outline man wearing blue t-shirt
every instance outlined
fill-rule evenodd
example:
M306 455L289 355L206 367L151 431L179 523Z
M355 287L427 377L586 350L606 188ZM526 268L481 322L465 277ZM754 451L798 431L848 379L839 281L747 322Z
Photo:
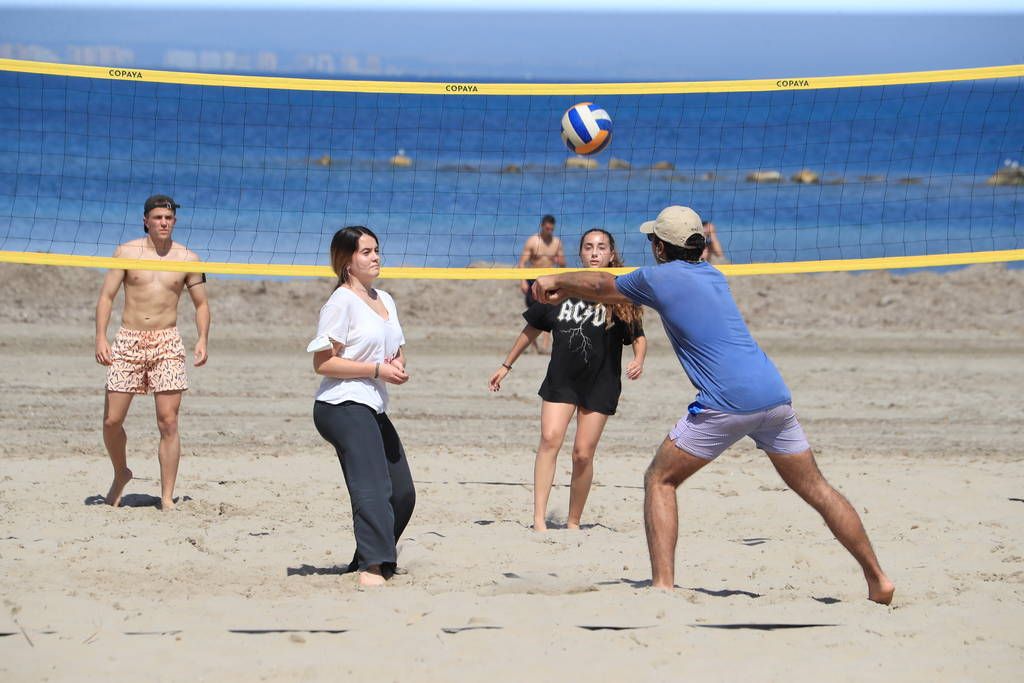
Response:
M689 207L670 206L639 229L648 236L658 265L639 269L618 278L602 272L575 272L541 277L534 283L534 296L544 303L557 303L571 296L607 304L643 304L657 310L678 359L699 393L659 448L645 475L645 522L654 588L671 589L674 585L675 548L678 534L677 488L692 475L746 435L752 437L759 449L764 450L785 483L820 513L835 536L860 564L868 584L869 600L889 605L896 588L882 571L857 512L821 475L791 403L791 395L776 367L752 338L721 272L700 258L706 242L700 217Z

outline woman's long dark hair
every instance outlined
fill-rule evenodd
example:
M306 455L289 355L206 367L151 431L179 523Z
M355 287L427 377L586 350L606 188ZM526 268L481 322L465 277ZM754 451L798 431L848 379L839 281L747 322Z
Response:
M608 316L607 326L611 326L616 318L632 329L638 328L642 322L642 308L634 304L616 304L609 307L612 315ZM617 268L625 266L616 247L614 236L603 228L592 228L581 235L579 246L577 253L581 253L586 236L595 232L599 232L607 237L613 255L608 267Z
M348 282L347 268L352 259L353 255L357 250L360 237L364 235L370 236L379 244L379 240L375 233L365 226L347 226L337 231L333 237L330 248L330 255L332 268L338 278L335 289Z

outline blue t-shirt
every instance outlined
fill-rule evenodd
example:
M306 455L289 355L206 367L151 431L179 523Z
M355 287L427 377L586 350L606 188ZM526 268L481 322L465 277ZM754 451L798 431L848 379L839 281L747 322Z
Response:
M731 413L750 413L791 402L791 395L776 367L753 339L736 305L724 275L707 262L689 263L677 260L655 266L640 268L627 275L616 278L616 286L619 292L636 303L651 307L660 314L667 335L690 381L698 390L696 401L704 407Z

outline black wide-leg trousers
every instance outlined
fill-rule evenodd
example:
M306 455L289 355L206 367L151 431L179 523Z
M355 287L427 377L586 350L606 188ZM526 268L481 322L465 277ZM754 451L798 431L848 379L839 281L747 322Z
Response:
M336 405L316 400L313 414L315 426L322 437L334 446L341 465L346 485L350 496L356 541L356 550L353 569L363 570L372 565L382 565L385 570L394 568L397 558L396 543L411 518L415 503L415 491L405 452L396 430L385 413L379 414L368 406L350 401Z

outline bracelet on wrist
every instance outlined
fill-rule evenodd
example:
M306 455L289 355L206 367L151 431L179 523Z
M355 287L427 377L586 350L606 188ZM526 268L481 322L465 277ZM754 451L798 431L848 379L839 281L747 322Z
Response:
M373 379L378 379L379 377L381 364L382 363L378 362L375 365L374 373L373 375Z
M512 367L510 364L502 362L504 363L500 364L508 371L510 372L512 371Z

